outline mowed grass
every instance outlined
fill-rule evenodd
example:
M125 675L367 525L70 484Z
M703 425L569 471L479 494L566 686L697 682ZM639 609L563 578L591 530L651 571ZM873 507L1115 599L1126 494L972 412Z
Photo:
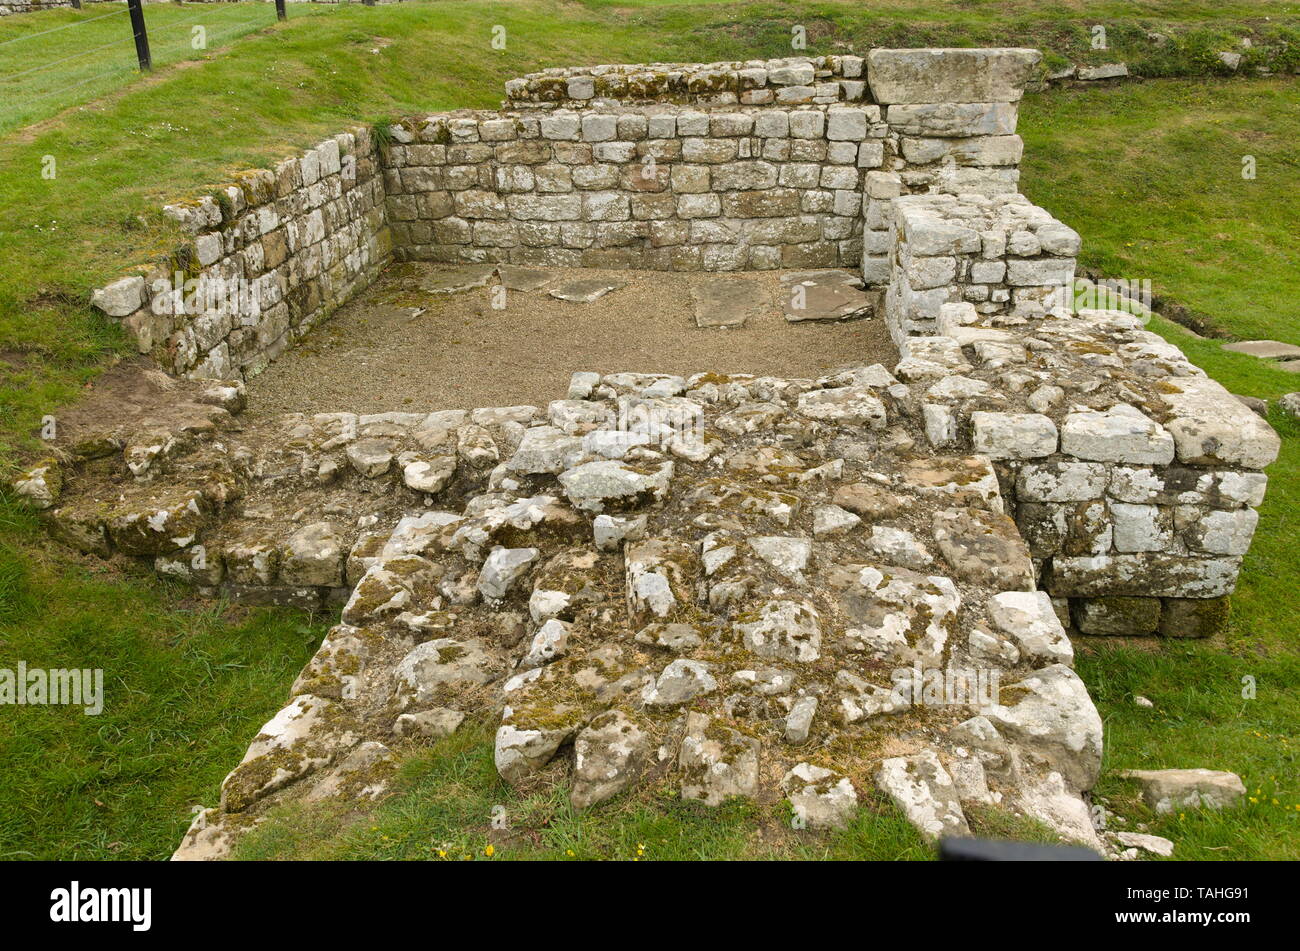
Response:
M0 30L0 134L34 123L127 86L149 80L140 74L133 30L126 3L96 3L79 10L64 8L7 18ZM220 51L240 37L277 22L273 3L214 4L175 2L149 5L144 12L152 64L155 69L200 58L211 52ZM323 8L305 3L295 8L295 16L313 16Z
M901 2L859 3L525 3L454 3L324 7L259 30L143 78L124 73L93 103L61 113L54 107L0 139L0 467L31 452L38 419L70 400L126 345L117 329L87 308L88 289L172 249L180 239L156 213L163 201L208 192L236 168L268 163L347 125L457 106L496 106L504 79L540 67L570 63L741 58L787 54L791 23L807 23L812 53L875 45L1038 45L1082 59L1124 58L1149 75L1216 72L1206 55L1241 33L1286 30L1294 3ZM0 854L15 857L166 857L196 803L213 804L219 784L319 641L324 623L286 612L234 613L198 603L138 571L122 574L51 549L34 517L0 504L0 665L104 667L109 705L100 718L61 708L6 708L0 719L0 772ZM1028 97L1023 112L1025 191L1083 233L1087 262L1115 276L1144 278L1227 334L1294 339L1296 309L1286 276L1296 271L1294 144L1299 96L1291 79L1165 81ZM1295 736L1300 725L1291 537L1300 491L1300 431L1274 412L1284 442L1224 644L1084 645L1079 664L1108 723L1107 767L1210 766L1241 772L1257 802L1225 816L1150 817L1125 782L1106 775L1098 791L1121 813L1179 841L1178 858L1296 858ZM520 795L502 787L491 767L489 730L481 725L414 759L395 797L372 816L289 810L247 843L245 855L421 858L439 855L550 858L824 857L925 858L930 854L891 808L869 799L852 830L829 839L791 831L780 804L706 811L654 790L582 817L570 814L562 784ZM1271 397L1295 388L1295 377L1157 320L1155 327L1235 392ZM0 20L0 76L15 69L7 40L53 14ZM1110 23L1111 52L1086 53L1090 20ZM1136 35L1149 26L1187 39L1159 49ZM985 831L1034 838L1040 829L1001 827L988 816ZM1258 159L1255 181L1239 179L1244 146ZM490 828L495 805L505 805L509 832ZM495 24L507 27L507 50L489 48ZM270 4L238 4L217 11L249 10L270 19ZM1243 676L1256 678L1256 700L1241 698ZM1154 711L1133 706L1133 692L1157 702ZM42 179L45 156L54 156L58 175Z
M1156 296L1177 300L1223 333L1244 338L1273 338L1300 345L1300 308L1293 291L1300 270L1300 148L1300 118L1295 77L1268 80L1213 82L1174 80L1084 89L1066 89L1028 97L1023 107L1020 130L1025 142L1021 190L1085 235L1082 263L1113 277L1151 281ZM1259 382L1270 396L1296 386L1295 375L1279 371L1241 383ZM1242 370L1259 368L1258 361L1246 359L1237 364Z

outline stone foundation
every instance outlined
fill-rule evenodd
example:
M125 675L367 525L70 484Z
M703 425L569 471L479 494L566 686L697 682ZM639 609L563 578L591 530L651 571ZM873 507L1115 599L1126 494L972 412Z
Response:
M995 460L1018 525L1034 557L1041 585L1057 599L1062 617L1086 634L1205 636L1221 626L1227 615L1222 598L1232 591L1255 528L1267 481L1261 470L1275 459L1281 443L1271 427L1131 314L1112 310L1072 309L1077 234L1020 196L905 196L893 200L891 278L884 315L903 357L895 372L918 389L912 409L936 451L975 451Z
M176 853L179 858L218 858L273 805L290 799L381 797L401 750L479 715L495 721L497 772L516 787L568 775L574 807L585 808L644 782L675 782L682 796L715 805L732 795L789 800L794 817L814 828L844 825L866 787L880 788L928 838L969 832L965 808L1007 805L1101 850L1084 797L1101 770L1102 723L1072 665L1067 626L1086 633L1202 636L1221 628L1280 440L1267 425L1128 312L1072 307L1077 234L1016 193L1015 102L1038 53L1024 50L874 51L867 56L863 90L850 58L666 70L635 66L541 74L512 83L515 112L436 117L399 124L377 156L359 132L352 179L337 139L276 175L255 172L226 208L202 202L172 212L193 226L199 268L239 267L281 290L287 317L247 350L232 344L239 327L181 319L155 333L141 277L102 290L99 303L147 340L187 342L162 349L168 367L194 376L255 367L383 264L391 229L398 254L461 261L596 262L586 253L612 251L623 266L774 267L792 246L838 257L864 226L863 278L886 286L881 312L902 355L894 369L855 362L817 379L575 373L566 397L541 406L297 415L241 428L242 382L189 382L170 422L134 419L108 432L76 434L15 484L63 540L88 553L150 559L158 573L248 601L343 608L337 625ZM898 690L964 670L995 682L987 697ZM646 107L598 101L621 87L675 99ZM266 237L283 228L288 256L268 265Z
M850 56L707 64L604 67L537 74L507 83L509 109L415 117L383 130L377 150L368 131L356 129L272 170L249 172L241 182L209 198L170 209L196 232L194 242L150 274L124 279L96 293L95 304L123 321L142 349L173 372L201 378L254 374L372 278L391 257L446 262L704 271L859 267L867 284L885 284L889 199L903 192L1015 192L1022 142L1014 133L1020 91L1040 55L1034 50L874 51L865 60ZM249 299L220 316L179 313L166 284L179 271L190 281L224 290L247 285Z

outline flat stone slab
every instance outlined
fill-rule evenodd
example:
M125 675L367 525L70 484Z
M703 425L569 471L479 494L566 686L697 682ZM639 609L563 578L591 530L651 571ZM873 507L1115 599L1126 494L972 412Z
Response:
M1300 346L1272 340L1255 340L1224 344L1222 349L1232 352L1245 354L1265 359L1300 358Z
M573 302L590 303L610 292L626 286L626 281L604 278L585 278L567 281L549 291L549 295L554 298Z
M496 272L496 265L466 265L440 268L423 280L420 285L423 290L429 293L439 294L456 293L485 286Z
M723 277L708 277L696 280L691 287L696 326L700 328L736 328L744 326L748 319L764 310L769 304L767 293L757 281L746 277L727 276Z
M556 278L555 274L547 271L506 265L498 265L496 270L503 286L508 290L527 292L539 289L550 283Z
M869 316L874 308L874 297L861 290L862 280L851 272L837 269L791 272L781 275L780 279L787 289L782 302L785 317L788 322L843 320Z

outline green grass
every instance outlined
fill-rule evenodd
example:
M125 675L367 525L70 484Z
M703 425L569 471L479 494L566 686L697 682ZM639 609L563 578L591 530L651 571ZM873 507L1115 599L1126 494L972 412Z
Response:
M43 532L32 516L0 500L0 665L10 669L21 659L30 667L104 670L104 709L98 716L86 716L80 707L4 707L0 726L0 859L155 859L167 856L180 840L194 804L214 804L220 779L238 761L257 727L282 706L286 687L315 649L324 633L324 625L294 612L232 612L221 605L184 601L141 570L124 577L102 565L82 564L56 551L42 557Z
M760 805L737 798L716 809L680 799L673 785L621 796L583 814L571 810L563 783L546 784L534 792L521 794L499 780L493 762L491 723L467 723L460 731L407 761L396 783L397 793L372 812L359 812L337 804L283 806L241 839L235 856L240 859L417 860L519 859L536 860L930 860L934 852L894 807L881 799L868 798L850 827L830 835L791 829L789 803ZM985 837L1054 842L1051 833L1040 826L990 810L971 815L972 826Z
M1295 227L1300 218L1300 121L1294 78L1264 81L1205 82L1180 80L1081 90L1064 90L1028 97L1022 112L1021 131L1025 141L1022 188L1029 196L1085 235L1082 263L1115 277L1152 280L1155 295L1174 298L1226 333L1244 338L1269 337L1300 344L1300 310L1294 304L1294 277L1300 273L1300 246ZM1296 388L1295 374L1279 372L1249 380L1264 387L1263 397ZM1243 178L1243 156L1254 156L1256 178ZM1236 363L1244 372L1260 366L1256 359Z
M78 10L67 8L8 18L0 32L0 134L40 121L63 110L86 103L131 84L145 81L139 74L133 33L126 3L97 3ZM205 53L222 50L240 37L276 22L275 6L265 3L218 4L180 2L150 5L144 13L154 69L204 57ZM295 7L294 16L312 16L323 10L317 5Z
M97 30L117 30L114 18L9 45L5 41L116 9L108 5L5 18L0 26L0 280L0 471L35 448L38 419L74 398L126 345L118 329L87 308L88 290L173 248L181 240L156 211L165 200L207 192L238 168L264 164L352 123L462 106L494 107L507 77L554 64L786 55L791 22L807 25L813 53L881 45L1038 45L1073 60L1124 59L1144 75L1210 75L1220 71L1210 55L1248 33L1261 41L1295 35L1300 3L987 0L788 3L523 2L507 5L482 2L290 8L290 22L224 38L212 27L208 52L181 65L155 40L161 66L150 78L123 70L84 86L86 62L32 73L19 97L3 77L58 56L25 52L55 38L69 56ZM0 856L165 858L177 842L194 803L213 804L218 786L321 637L321 626L289 612L238 613L196 603L139 571L124 575L50 549L35 520L0 497L0 666L102 666L110 704L100 718L61 708L6 709L0 732ZM1083 233L1086 262L1114 276L1144 278L1224 334L1300 341L1288 277L1296 272L1298 95L1294 80L1197 79L1031 95L1023 106L1024 191ZM1284 440L1224 644L1087 647L1078 662L1107 721L1107 767L1212 766L1239 771L1258 801L1232 813L1153 819L1136 800L1131 784L1106 775L1098 792L1119 812L1179 841L1178 858L1297 858L1295 737L1300 731L1292 540L1300 497L1300 428L1273 413ZM242 847L249 856L426 857L438 842L454 858L495 845L498 857L634 857L638 842L648 857L928 857L928 852L895 812L871 800L852 829L828 839L790 832L778 806L703 810L658 794L612 803L592 816L572 816L559 785L519 797L496 781L485 731L456 737L408 765L400 793L368 818L317 809L270 823ZM1234 392L1271 398L1298 387L1296 377L1157 320L1153 325ZM272 17L270 4L224 5L203 11L152 4L145 16L182 37L186 16ZM1106 23L1113 50L1088 53L1088 25ZM490 838L491 807L505 804L514 833ZM491 51L486 40L497 22L508 27L508 50ZM1257 157L1257 180L1240 179L1241 154ZM1258 680L1258 699L1241 700L1240 678ZM1035 837L982 817L985 831ZM1161 48L1144 39L1149 28L1175 37ZM47 154L58 162L55 180L39 175ZM1133 706L1133 692L1155 700L1154 711Z

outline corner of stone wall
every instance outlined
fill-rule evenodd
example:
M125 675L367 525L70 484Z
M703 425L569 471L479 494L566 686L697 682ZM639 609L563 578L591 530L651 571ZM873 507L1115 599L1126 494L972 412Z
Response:
M187 242L145 274L123 278L93 292L91 304L122 323L141 353L152 355L163 368L180 376L220 379L255 375L318 322L370 283L392 256L377 149L370 129L359 127L334 136L271 169L248 170L207 196L166 206L163 212L189 234Z
M1253 536L1267 481L1262 470L1277 457L1281 442L1272 428L1132 314L1119 310L1075 309L1072 286L1080 236L1020 195L914 195L892 200L890 275L884 315L903 357L894 372L916 391L909 408L935 450L976 452L995 462L1009 507L1034 560L1041 586L1053 596L1063 622L1081 633L1202 637L1220 630L1228 618L1228 601Z
M880 107L888 129L883 166L865 175L863 208L864 218L862 276L869 286L889 283L889 267L891 200L903 195L939 193L997 195L1017 192L1023 143L1016 133L1019 100L1042 55L1034 49L875 49L867 55L867 79L871 97Z

